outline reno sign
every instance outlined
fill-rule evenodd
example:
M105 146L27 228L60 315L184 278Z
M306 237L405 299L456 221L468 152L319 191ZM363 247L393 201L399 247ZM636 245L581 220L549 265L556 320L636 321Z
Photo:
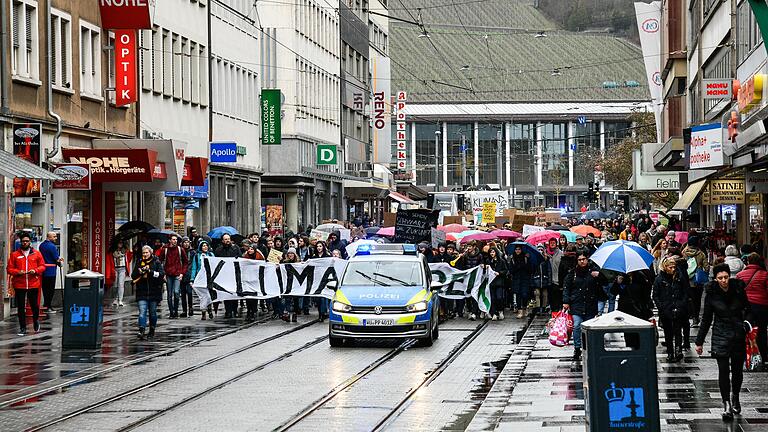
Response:
M659 22L657 19L653 18L649 18L642 22L641 25L642 30L647 33L654 33L658 32L659 28Z
M155 0L98 0L101 14L102 27L106 29L152 29L152 22L151 18L154 7Z

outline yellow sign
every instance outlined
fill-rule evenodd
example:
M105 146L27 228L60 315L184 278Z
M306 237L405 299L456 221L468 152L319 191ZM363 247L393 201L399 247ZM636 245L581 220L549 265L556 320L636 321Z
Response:
M763 87L766 75L762 74L755 74L743 83L740 84L737 96L739 112L743 112L748 111L760 103L762 99L763 91Z
M484 202L482 210L482 218L481 222L484 224L495 223L496 210L497 204L496 202Z
M745 183L744 179L737 179L735 180L711 180L709 183L709 199L710 205L733 204L744 204L746 196L745 191Z
M748 194L748 203L751 205L761 205L762 203L762 194L758 193L751 193L753 194Z

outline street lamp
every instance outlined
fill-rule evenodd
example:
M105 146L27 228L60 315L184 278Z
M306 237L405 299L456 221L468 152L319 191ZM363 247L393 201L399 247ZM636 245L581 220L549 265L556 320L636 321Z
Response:
M441 131L436 129L435 134L435 192L439 192L439 171L438 167L439 159L439 142L441 135Z

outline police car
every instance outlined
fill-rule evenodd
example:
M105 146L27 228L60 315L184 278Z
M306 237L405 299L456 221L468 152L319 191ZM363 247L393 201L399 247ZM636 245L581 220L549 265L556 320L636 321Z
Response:
M355 256L350 259L336 290L329 313L329 338L331 347L342 346L347 340L375 338L418 338L422 346L430 346L439 336L438 320L439 300L437 293L439 285L432 285L429 267L423 255L417 254L415 245L386 244L359 245Z

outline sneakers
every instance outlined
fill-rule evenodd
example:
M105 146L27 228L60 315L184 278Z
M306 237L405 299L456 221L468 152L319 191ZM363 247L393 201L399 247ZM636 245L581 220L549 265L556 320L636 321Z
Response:
M115 300L112 302L112 306L115 307L119 306L118 305L118 301L116 300Z
M40 330L40 325L39 321L34 321L33 326L35 333L39 332Z
M575 347L574 352L572 359L574 361L580 361L582 356L582 352L581 348L576 348Z
M25 328L21 328L17 334L17 336L25 336L26 334L27 333Z
M497 315L493 315L491 319L493 321L497 321L498 319Z
M500 320L504 320L504 315L503 311L500 311L498 315L498 319Z
M732 420L734 416L733 409L730 401L724 401L723 404L724 409L721 415L724 421L725 420Z
M155 335L155 329L154 327L150 327L149 333L148 335L149 339L154 339Z
M475 321L477 318L475 314L474 313L470 313L469 316L469 320L471 321Z
M144 327L140 327L139 330L139 335L138 333L139 340L144 340L145 338L145 333L146 329Z
M517 319L522 319L524 317L524 313L522 309L519 309L516 316Z
M179 316L181 318L185 318L187 317L187 313L186 312L182 312Z

